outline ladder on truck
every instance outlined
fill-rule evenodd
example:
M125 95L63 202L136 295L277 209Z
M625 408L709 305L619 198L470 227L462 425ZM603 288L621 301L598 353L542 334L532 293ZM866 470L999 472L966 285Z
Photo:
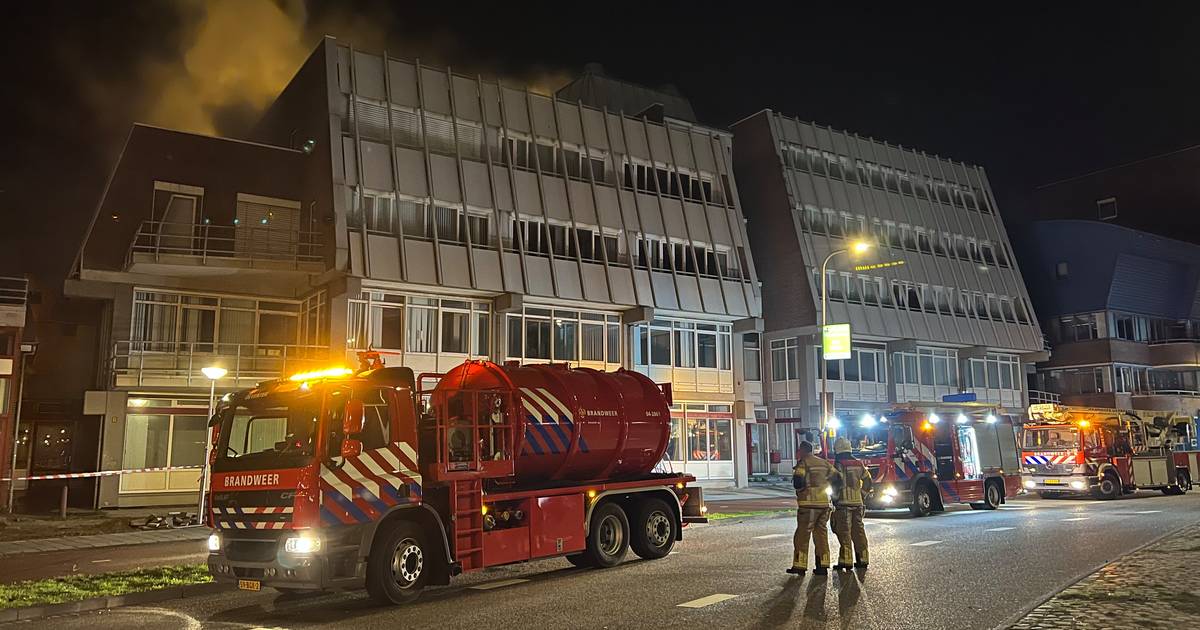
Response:
M455 560L459 561L462 571L469 571L483 567L483 543L482 480L477 478L452 481L452 492L450 497Z

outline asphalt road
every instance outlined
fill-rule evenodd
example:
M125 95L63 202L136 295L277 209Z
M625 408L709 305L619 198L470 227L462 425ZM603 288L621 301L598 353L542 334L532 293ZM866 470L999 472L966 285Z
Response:
M129 546L104 547L37 553L17 554L0 559L0 584L62 576L76 573L91 574L170 565L203 562L207 556L204 540L191 540Z
M1005 623L1080 576L1161 535L1200 519L1200 492L1173 498L1148 493L1110 502L1079 500L1017 500L992 513L960 509L918 520L900 512L872 515L867 525L872 544L872 567L865 573L796 578L783 572L790 565L792 517L761 517L689 528L676 553L656 562L631 559L608 571L575 569L559 559L489 570L460 578L452 586L429 590L414 606L376 607L360 592L289 598L270 593L229 592L172 602L160 607L127 608L55 618L54 628L194 629L300 628L347 625L359 628L465 628L514 627L575 628L694 628L698 625L727 628L992 628Z

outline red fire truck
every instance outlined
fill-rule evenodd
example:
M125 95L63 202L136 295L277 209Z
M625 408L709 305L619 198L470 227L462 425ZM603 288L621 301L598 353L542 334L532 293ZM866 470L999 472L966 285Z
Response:
M994 509L1021 491L1015 431L1012 419L995 407L969 403L901 404L891 412L879 417L868 415L844 421L843 433L851 440L854 456L864 462L875 481L876 491L867 499L867 508L873 510L906 506L914 516L926 516L935 511L942 511L947 503L968 503L973 509Z
M1191 486L1190 453L1173 450L1175 444L1188 442L1191 420L1168 412L1152 412L1042 404L1034 404L1029 409L1030 421L1022 427L1022 460L1025 488L1044 497L1089 493L1095 498L1110 499L1141 489L1160 490L1166 494L1184 494Z
M610 567L620 562L629 548L645 559L667 556L686 523L706 521L701 490L690 475L653 472L668 445L670 389L632 371L602 372L556 365L503 365L471 360L444 374L415 376L409 368L383 366L377 355L366 357L371 368L355 373L346 368L298 375L227 395L215 415L208 519L215 530L209 540L209 566L214 578L252 591L268 586L285 592L366 587L373 599L396 604L414 599L426 585L447 584L452 576L493 566L561 555L577 566ZM431 391L420 384L437 379Z

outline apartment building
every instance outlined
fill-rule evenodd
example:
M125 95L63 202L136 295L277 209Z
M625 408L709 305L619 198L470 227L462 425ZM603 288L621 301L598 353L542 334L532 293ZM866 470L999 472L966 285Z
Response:
M28 279L20 276L1 276L0 281L0 479L8 479L0 482L0 508L9 509L15 488L13 470L14 449L28 452L29 436L16 429L20 406L19 401L24 369L26 365L25 357L33 352L32 337L26 330L28 293ZM15 482L24 488L24 482Z
M625 367L673 384L676 399L668 464L715 483L745 482L747 435L761 401L756 369L741 366L760 326L761 300L733 175L730 133L639 111L605 108L372 53L326 37L270 108L249 140L213 138L141 126L133 130L87 236L67 291L107 303L107 359L84 412L104 416L103 469L186 467L200 458L210 384L198 370L216 364L230 371L215 384L218 392L329 361L352 362L358 349L386 350L388 361L422 372L442 372L468 358L561 363L605 369ZM188 469L128 474L102 483L100 506L186 502L195 492L196 472Z
M1033 384L1038 400L1127 409L1170 410L1196 416L1200 410L1200 246L1096 220L1056 220L1031 223L1013 241L1028 274L1030 294L1053 349L1048 361L1039 362Z
M880 413L895 403L943 400L944 396L965 393L1016 412L1026 406L1026 369L1044 353L1042 337L984 169L764 110L733 125L735 166L764 287L764 334L760 344L766 356L764 382L772 428L770 447L783 470L790 466L797 440L812 437L819 425L821 372L824 368L831 411L844 425ZM873 245L860 259L844 252L830 258L826 276L828 323L850 323L853 338L851 359L822 362L819 349L821 266L828 256L859 239Z

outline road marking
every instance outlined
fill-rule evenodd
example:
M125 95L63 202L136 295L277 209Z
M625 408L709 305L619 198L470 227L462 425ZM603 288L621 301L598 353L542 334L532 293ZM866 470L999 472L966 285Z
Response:
M737 595L727 594L715 594L679 604L676 607L697 608L701 608L737 597Z
M1148 514L1159 513L1162 511L1160 510L1146 510L1142 511L1137 511L1133 513L1135 514Z
M478 585L470 587L471 589L478 590L489 590L513 585L530 581L527 579L513 578L515 579L502 580Z
M791 536L791 534L781 533L776 534L771 534L758 536L751 538L757 540L761 540L778 538Z
M993 528L986 529L983 531L990 532L995 532L1006 531L1016 529L1013 527L997 527Z
M1035 506L1019 506L1014 505L1010 506L999 506L998 509L1003 510L1031 510L1036 509Z
M943 541L937 540L927 540L924 541L913 543L909 546L921 547L928 546L939 544Z
M90 562L92 563L104 563L111 562L111 559L98 559L100 560L94 560Z
M1061 519L1063 523L1064 522L1071 522L1078 521L1089 520L1089 517L1072 517L1074 518L1069 518Z
M955 511L947 512L944 514L948 516L961 515L981 514L984 512L973 510L967 511Z

